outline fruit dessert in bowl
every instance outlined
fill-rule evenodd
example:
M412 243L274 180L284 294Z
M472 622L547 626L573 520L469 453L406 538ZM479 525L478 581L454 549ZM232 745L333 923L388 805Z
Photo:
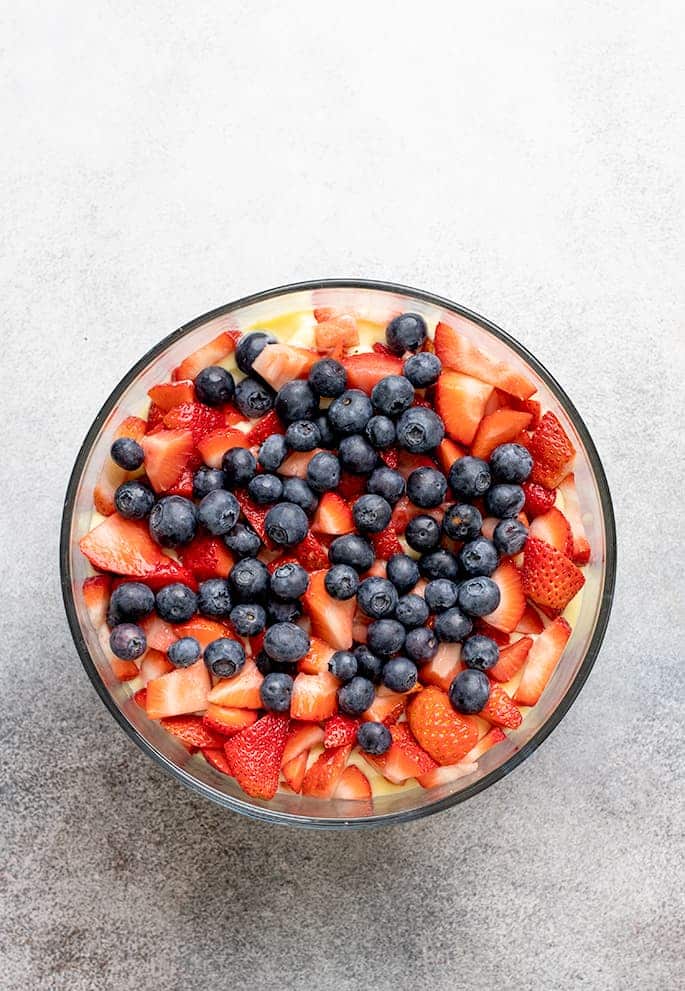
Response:
M487 320L426 292L372 283L326 281L268 291L214 311L175 332L139 361L106 402L80 452L68 490L62 533L62 580L68 616L82 662L105 703L136 743L182 781L223 805L267 820L323 827L393 822L436 811L474 794L508 772L540 743L569 708L593 664L608 620L615 568L613 517L603 470L587 430L559 386L530 354Z

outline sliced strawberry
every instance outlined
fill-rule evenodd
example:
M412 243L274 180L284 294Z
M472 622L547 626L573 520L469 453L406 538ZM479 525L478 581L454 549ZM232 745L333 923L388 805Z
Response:
M435 387L435 408L445 424L445 429L450 438L468 446L473 440L484 413L487 402L492 392L492 386L456 371L443 371Z
M480 740L472 750L465 756L464 761L475 762L481 756L489 750L507 738L504 732L497 726L493 726Z
M436 767L417 778L420 785L426 789L452 783L453 782L472 773L477 770L477 764L465 758L457 764Z
M525 512L531 519L537 516L545 513L554 506L556 496L556 492L541 485L528 481L521 484L526 498L524 506Z
M111 591L111 577L104 575L97 575L84 580L82 590L84 601L89 618L94 629L97 630L105 624L107 615Z
M490 694L488 700L479 715L495 725L507 728L516 729L522 722L522 715L518 707L500 685L493 682L490 687Z
M344 769L334 793L335 799L358 800L370 800L372 796L372 790L368 779L358 767L354 765L349 765Z
M236 342L234 334L228 332L224 332L208 343L195 351L183 360L173 373L174 380L194 380L199 372L206 368L221 362L235 350Z
M148 395L154 404L165 413L174 407L186 403L194 403L195 399L194 383L188 379L183 381L168 382L157 385L148 390Z
M378 341L373 344L373 351L378 354L389 356L395 356L393 351L389 347L388 345Z
M491 577L500 590L500 602L496 610L486 616L486 621L490 626L510 634L515 629L523 614L526 604L521 574L510 559L504 559L500 564Z
M415 697L408 706L407 715L410 728L419 745L440 765L457 764L476 743L478 739L477 725L471 717L460 714L454 710L446 693L435 686L430 686Z
M202 717L191 715L181 715L161 719L161 725L171 734L179 739L183 745L190 749L195 749L207 747L216 748L223 746L224 739L204 723Z
M500 647L508 645L510 641L510 634L492 626L481 618L474 621L474 631L495 641Z
M260 376L278 392L287 382L300 378L306 378L311 367L321 356L316 352L286 344L267 344L255 360L253 364L253 371Z
M257 420L246 436L247 441L250 446L259 445L270 436L274 434L284 434L285 430L277 414L272 410L263 417Z
M536 639L531 647L521 680L514 696L516 703L531 706L538 702L548 682L556 667L571 634L571 626L560 616L552 622Z
M110 666L115 677L121 682L125 682L130 681L138 677L139 671L135 661L131 660L124 660L116 657L110 653L109 660Z
M508 396L510 408L523 412L531 414L531 421L529 426L532 431L538 426L541 416L541 405L539 401L532 399L519 399L512 396Z
M523 666L534 641L529 637L524 637L501 649L497 663L487 671L488 676L500 682L508 682Z
M513 441L518 434L530 424L531 414L505 409L499 409L485 416L481 421L474 438L471 450L471 455L484 459L488 459L493 450L499 445Z
M396 693L389 691L385 694L379 694L380 688L371 705L362 715L362 721L381 722L388 726L394 725L403 714L411 695Z
M515 632L525 634L537 634L542 632L544 625L539 615L535 609L531 604L527 603L523 614L516 628Z
M322 448L317 448L313 450L305 452L293 452L286 458L278 469L279 475L287 477L293 477L306 478L309 463L315 455L321 452Z
M272 799L277 791L283 751L285 746L289 724L289 716L273 713L268 713L251 726L228 740L224 746L227 762L231 772L240 786L252 798Z
M315 330L315 337L316 347L319 352L327 354L336 349L345 350L359 345L359 334L355 317L350 315L340 315L317 323Z
M401 449L398 453L398 459L397 470L406 480L414 470L424 467L435 468L435 463L431 457L426 454L418 454L409 452Z
M307 767L309 751L305 750L297 756L288 761L283 763L281 770L284 778L286 782L293 792L300 794Z
M372 544L377 558L387 561L395 554L403 552L403 548L399 541L392 522L380 533L370 535Z
M258 535L264 544L270 547L270 542L266 534L264 522L268 511L270 507L257 505L244 490L236 490L234 494L240 504L241 510L248 522Z
M448 475L452 464L466 454L466 450L446 436L437 448L437 460L445 475Z
M146 706L147 690L146 688L142 688L133 694L132 698L134 703L139 707L145 710Z
M573 539L569 523L565 516L555 506L545 513L534 518L530 526L529 534L546 542L568 557L573 557Z
M174 669L174 667L167 658L165 653L157 649L149 648L145 654L142 660L139 673L144 687L152 680L159 678L163 675Z
M295 547L297 559L305 570L310 571L327 568L329 563L328 554L326 549L312 533L308 532L303 541Z
M530 451L534 462L530 480L550 488L555 488L569 472L576 452L574 447L557 417L552 411L546 411L532 436Z
M362 721L342 714L337 714L330 717L326 722L324 728L325 734L323 744L326 749L347 745L349 744L354 745L356 738L356 733Z
M148 410L145 431L146 434L154 433L159 429L163 429L164 425L163 421L166 411L163 410L154 403L151 403Z
M82 552L96 569L133 577L143 577L158 571L178 572L178 566L174 569L175 562L165 555L150 535L146 522L126 519L114 512L81 539L79 545Z
M194 483L194 472L190 466L184 468L178 481L165 492L165 495L178 495L186 498L191 499L193 495Z
M461 660L461 649L459 644L442 643L437 652L431 660L419 668L419 678L422 684L435 686L447 692L453 680L465 667Z
M345 601L333 599L325 589L325 570L319 570L312 573L309 586L304 595L304 604L311 621L312 633L325 641L335 650L349 650L352 645L352 628L356 605L355 598Z
M206 708L208 695L211 685L208 671L202 658L187 668L177 668L147 683L146 711L149 718L156 719L200 711Z
M201 751L204 757L210 765L220 772L229 776L232 776L224 751L223 746L220 748L205 748Z
M342 363L347 373L347 387L361 390L369 394L378 381L390 375L400 375L402 371L402 362L400 358L376 353L363 353L344 358Z
M222 427L205 435L196 445L204 463L210 467L221 468L224 454L229 450L237 447L246 448L251 447L244 432L231 427Z
M200 616L196 616L186 623L175 625L174 628L178 637L192 637L198 640L203 650L216 639L227 638L235 639L229 626L213 620Z
M232 678L219 680L209 693L208 701L212 703L230 708L253 709L259 709L262 705L260 694L260 688L263 681L263 677L252 660L248 659L239 673Z
M324 751L306 772L302 785L302 794L319 798L328 798L332 796L339 782L348 760L352 747L348 745Z
M340 684L333 675L326 671L313 675L300 673L295 677L293 685L290 711L293 719L312 722L325 721L337 711L337 691Z
M357 609L353 621L352 633L353 641L363 644L367 643L368 632L368 628L371 622L370 618L366 616Z
M156 492L166 492L177 483L192 457L194 449L193 436L190 430L161 430L153 434L146 435L141 442L145 455L145 470L152 486Z
M552 615L560 614L585 583L584 575L566 556L544 541L529 535L524 548L524 557L522 571L522 586L525 595Z
M340 482L337 488L337 494L347 502L351 504L358 497L366 492L366 477L353 475L346 472L342 472Z
M164 416L164 426L169 430L191 430L194 444L198 445L203 438L212 433L226 427L226 421L224 413L219 409L215 409L198 402L182 403L173 407Z
M310 649L306 655L297 663L298 671L308 674L316 674L322 671L328 671L328 665L334 651L327 643L316 637L310 637Z
M180 555L184 566L190 570L199 582L214 578L226 578L233 567L233 559L225 544L219 538L203 535L197 535L191 542L180 549Z
M572 560L579 565L587 564L590 558L591 550L583 523L581 510L575 482L575 475L571 473L559 483L559 489L564 499L565 513L571 529L572 537Z
M386 779L396 784L400 784L409 779L425 774L437 765L430 755L418 745L410 730L408 723L399 723L390 727L393 743L387 752L381 756L374 756L364 753L365 759L379 770Z
M400 455L398 450L395 446L388 449L378 452L381 459L386 466L394 470L398 467Z
M232 736L251 725L258 719L257 712L251 709L221 706L214 703L208 702L207 708L203 716L205 725L216 733L226 737Z
M111 515L115 510L114 495L117 488L132 475L115 463L108 454L94 490L94 504L97 511L103 515ZM128 417L121 423L114 436L114 440L122 438L132 439L140 443L145 434L147 424L145 420L138 417Z
M311 748L324 742L324 729L316 723L298 722L292 722L290 728L283 755L284 764L303 753L308 753Z
M338 495L332 492L327 492L322 497L312 520L312 529L321 533L333 535L340 535L352 532L355 528L354 520L350 506Z
M454 328L444 323L438 323L434 339L434 348L444 367L472 376L522 399L528 399L536 390L535 385L524 375L508 364L495 358L472 343L468 337Z

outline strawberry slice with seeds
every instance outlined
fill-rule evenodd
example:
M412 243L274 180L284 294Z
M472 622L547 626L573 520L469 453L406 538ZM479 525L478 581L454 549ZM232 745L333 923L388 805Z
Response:
M385 530L380 533L370 535L372 544L377 558L387 561L394 555L403 551L394 528L391 522Z
M359 334L355 317L347 314L342 314L317 323L315 330L315 340L317 351L327 354L334 350L342 351L359 345Z
M535 393L536 387L527 377L508 364L495 358L471 342L467 336L448 324L442 322L437 325L434 340L434 348L444 367L469 375L522 399L527 399Z
M373 344L373 351L378 354L395 357L394 352L390 349L388 345L378 341Z
M141 444L145 453L145 470L155 492L166 492L179 482L194 453L194 444L192 432L186 429L172 430L163 429L153 434L148 434L142 439Z
M147 643L149 648L165 653L168 649L178 638L177 632L175 627L163 620L154 612L138 622L145 633Z
M339 687L339 682L330 672L326 671L311 675L300 673L295 677L292 691L290 712L293 719L301 720L309 722L318 722L323 721L334 715L337 709L337 691Z
M271 543L266 534L264 522L268 511L270 507L260 506L252 500L245 490L235 490L234 495L239 503L244 516L266 546L271 546Z
M561 481L558 488L564 499L565 512L571 529L572 537L572 560L578 565L587 564L590 558L591 548L585 531L573 472Z
M225 414L220 410L209 407L201 403L192 402L180 404L172 408L164 415L164 426L169 430L191 430L194 445L198 445L201 440L208 435L226 426Z
M256 421L254 425L247 434L246 438L249 445L251 446L260 444L270 436L274 434L284 434L285 430L277 414L272 410L263 417Z
M449 765L458 763L478 741L478 731L477 724L473 718L456 712L452 706L446 693L435 686L430 686L414 697L408 706L407 715L410 729L419 744L437 764Z
M206 368L220 363L235 350L237 334L229 332L223 332L207 344L195 351L183 360L173 373L174 381L185 380L190 380L194 381L199 372Z
M196 445L204 463L210 467L221 468L224 454L229 450L237 447L246 448L251 447L245 435L241 430L230 427L222 427L202 437Z
M167 495L178 495L186 498L191 499L193 495L194 483L194 471L189 467L185 467L182 472L180 477L177 482L168 489L165 493Z
M310 749L323 743L324 735L324 730L316 723L299 722L291 724L283 755L283 765L304 753L308 753Z
M500 589L500 602L496 610L484 617L486 621L490 626L509 634L515 630L522 616L526 606L525 594L521 574L510 559L504 559L490 577Z
M163 429L164 425L163 420L167 411L163 410L154 403L151 403L148 411L145 432L147 434L156 432L159 429Z
M524 594L552 615L560 614L585 583L584 575L568 558L545 541L533 536L529 536L524 547L524 557L522 571L522 583Z
M386 466L394 470L398 467L400 455L398 450L396 447L392 447L386 450L378 452L381 459Z
M327 492L322 497L312 520L312 529L321 533L333 535L340 535L352 532L355 528L354 520L350 506L338 495L332 492Z
M356 740L356 734L362 720L352 718L342 714L336 714L327 720L324 727L324 739L323 744L326 749L343 746L348 744L353 745Z
M541 416L541 404L537 400L531 399L519 399L509 395L509 404L511 408L520 412L530 413L531 417L529 427L532 431L538 426Z
M442 643L433 658L419 668L419 678L422 684L435 686L447 692L453 680L466 667L461 660L461 649L459 644L452 644Z
M490 694L488 700L479 715L495 725L506 728L515 729L521 724L523 718L519 708L499 684L492 683L490 687Z
M178 668L150 681L146 687L146 711L149 718L155 719L196 712L205 709L207 705L207 698L211 685L208 670L201 658L188 668Z
M516 628L515 632L525 634L540 634L544 628L544 625L539 615L535 609L531 604L527 603L523 614Z
M223 746L220 748L203 748L202 753L207 762L218 771L229 776L232 776L225 754Z
M250 709L222 706L209 702L203 718L205 726L224 737L230 737L253 724L258 718L257 712Z
M356 765L349 765L344 769L334 793L335 799L358 800L370 800L372 796L372 790L368 779Z
M449 784L472 773L477 770L477 764L465 758L461 761L452 765L438 766L417 778L418 783L425 789Z
M295 793L300 794L307 767L307 763L309 755L309 751L303 751L302 753L283 764L281 770L284 778L287 784Z
M355 598L345 601L333 599L326 590L324 581L326 571L318 570L311 574L309 586L304 595L305 608L310 618L312 633L326 642L335 650L349 650L352 645L352 630L356 605Z
M196 749L208 747L217 748L223 746L224 741L220 734L216 733L204 723L202 717L194 715L180 715L161 719L161 725L172 735L179 739L182 744L190 749Z
M146 522L126 519L115 512L86 534L79 542L80 549L94 567L100 570L133 577L145 577L157 572L166 572L169 576L168 581L174 581L173 575L179 573L179 567L172 559L165 555L150 535Z
M537 638L531 647L521 680L514 696L516 703L531 706L538 702L550 678L554 671L572 632L570 626L562 616L553 621Z
M248 659L239 673L230 679L221 679L211 690L208 695L208 702L229 708L252 709L259 709L262 705L260 693L260 688L263 681L263 677L252 660Z
M529 529L529 534L546 542L568 557L573 558L573 538L568 520L555 506L545 513L534 518Z
M316 351L300 348L292 345L275 343L266 345L253 363L253 371L260 376L278 392L287 382L300 378L306 378L312 366L320 357Z
M409 723L396 723L389 728L394 741L385 755L375 756L364 753L365 759L380 771L385 778L395 784L400 784L411 778L416 778L430 771L436 767L436 763L430 755L420 747L410 731Z
M476 762L478 758L498 744L505 740L506 736L499 726L493 726L464 758L464 762Z
M96 631L105 624L107 615L112 585L111 578L105 575L97 575L86 579L83 583L82 592L89 618L93 627Z
M522 668L526 661L533 642L531 637L526 636L511 644L501 649L497 663L487 671L488 676L500 682L507 682Z
M492 392L492 386L456 371L443 371L435 387L435 409L442 419L447 433L451 439L468 446L472 443L485 410L489 398Z
M319 541L314 534L308 532L303 541L296 546L295 550L298 561L307 571L311 571L320 569L327 568L329 563L327 550Z
M186 403L194 403L195 399L194 383L189 380L161 383L148 390L148 395L154 404L165 413L174 407Z
M227 638L235 639L229 626L201 616L196 616L186 623L174 625L174 629L178 637L192 637L198 640L203 650L213 641L220 638Z
M108 454L94 490L94 502L96 510L103 515L111 515L115 510L114 495L117 488L132 475L115 463ZM145 420L138 417L129 417L124 420L115 433L114 440L122 438L132 439L140 443L145 434L147 424Z
M374 386L382 379L390 375L402 375L402 360L397 357L375 353L363 353L344 358L342 362L347 374L347 389L359 389L370 395Z
M268 713L251 726L233 737L224 744L225 755L230 771L240 786L251 798L272 799L277 792L283 751L285 746L289 724L289 716L273 713Z
M306 772L302 785L302 794L319 798L328 798L332 796L339 782L348 760L352 747L348 745L329 750L322 753Z
M322 671L328 671L328 664L334 652L333 648L322 640L316 637L310 637L310 649L306 655L297 663L298 671L308 674L316 674Z
M473 441L471 452L473 456L487 460L492 452L498 445L510 442L523 430L528 426L532 418L530 414L507 409L498 409L488 415L484 416L479 425Z
M552 411L546 411L531 438L529 449L534 461L531 477L531 481L554 489L569 472L576 452L574 447L557 417Z
M233 558L223 542L219 538L201 535L195 537L193 541L180 549L180 555L184 566L190 570L199 582L214 578L226 578L233 567Z
M542 485L528 481L521 484L525 495L525 500L524 509L529 518L533 518L546 512L553 507L556 499L556 492Z

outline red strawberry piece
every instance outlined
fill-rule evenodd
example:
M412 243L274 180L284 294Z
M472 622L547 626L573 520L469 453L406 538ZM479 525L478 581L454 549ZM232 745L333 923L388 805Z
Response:
M238 447L246 448L251 447L243 431L230 427L223 427L204 436L197 444L198 451L205 465L215 468L221 468L224 454L229 450Z
M327 320L318 322L315 331L315 341L317 350L322 353L327 353L339 348L341 352L347 349L355 347L359 344L359 335L355 316L344 314L332 317Z
M591 551L582 518L581 510L575 483L575 478L573 472L565 477L559 485L559 489L564 499L565 513L571 529L572 537L572 560L579 565L587 564L590 558Z
M332 307L324 306L320 306L313 309L313 312L316 322L324 322L333 318L341 312Z
M448 475L452 464L466 454L466 450L449 438L446 437L437 448L437 460L445 475Z
M145 633L148 646L156 651L166 652L171 645L178 639L175 627L163 620L154 612L138 622Z
M486 405L492 392L492 386L456 371L443 371L435 387L435 408L445 424L445 429L450 438L467 446L471 445L485 410Z
M145 436L141 442L145 455L145 470L152 486L156 492L165 492L178 483L184 470L191 460L194 450L193 433L187 429L171 430L164 429Z
M140 577L140 581L148 585L154 593L167 585L175 582L179 582L190 587L193 591L197 591L198 586L194 576L187 568L170 558L166 558L164 562L152 572ZM121 578L114 582L113 587L121 582Z
M115 677L121 682L126 682L134 679L139 676L139 671L135 662L131 660L123 660L111 655L109 659L110 666ZM104 642L108 647L108 635Z
M135 692L132 697L134 702L139 708L146 709L147 688L142 688Z
M474 624L474 630L481 635L486 636L495 641L500 646L505 646L509 644L510 640L509 633L503 631L491 625L483 619L477 619Z
M427 789L452 783L457 780L470 774L477 770L477 764L471 761L467 758L465 758L456 764L443 766L438 766L427 772L419 776L417 780L422 787Z
M419 668L419 678L422 684L435 686L447 692L453 680L466 667L461 660L461 649L459 644L451 644L443 643L439 647L434 657L428 662Z
M224 737L230 737L251 725L258 719L257 712L251 709L222 706L209 702L203 718L205 726Z
M377 382L390 375L400 375L402 371L402 362L400 358L376 353L363 353L344 358L342 363L347 373L347 387L359 389L369 394Z
M391 349L385 344L381 342L375 342L373 345L373 351L378 354L388 356L396 357Z
M179 569L175 562L165 555L150 535L146 522L125 519L115 512L80 539L79 545L82 552L96 569L133 577L144 577L156 572L178 573ZM175 580L170 576L168 581Z
M518 707L499 684L493 683L490 687L490 694L488 700L479 715L495 725L513 729L517 728L522 723L522 715Z
M132 475L115 463L108 454L94 489L94 504L97 511L103 515L111 515L115 510L114 495L117 488ZM127 438L135 440L139 443L145 434L146 426L146 421L138 417L129 417L124 420L115 433L114 439Z
M267 537L264 524L265 518L270 507L257 505L244 490L236 490L234 494L240 505L242 513L263 542L268 546L270 546L269 538Z
M531 399L519 399L509 395L509 404L511 408L524 413L530 413L531 417L529 427L532 431L538 426L541 416L541 404L537 400Z
M316 674L324 671L328 671L328 663L334 652L333 648L322 640L316 637L310 637L310 649L306 655L297 663L298 671L308 674Z
M201 403L191 402L178 405L172 408L165 414L164 421L165 427L170 430L191 430L194 444L198 445L201 440L208 435L226 426L225 416L221 410L211 408Z
M300 794L306 771L309 754L309 751L304 751L289 761L283 763L281 770L286 783L296 794Z
M495 726L490 729L467 755L464 759L465 762L475 762L481 756L493 747L505 740L506 736L499 727Z
M253 371L260 376L278 392L287 382L300 378L306 378L312 366L321 356L315 351L297 347L292 345L275 343L267 345L253 362Z
M356 741L356 734L361 722L361 721L342 714L336 714L328 719L325 724L324 729L325 734L323 744L326 749L352 744L353 746Z
M508 682L523 667L533 642L531 638L526 636L511 644L501 649L497 663L487 672L490 677L500 682Z
M218 364L235 350L236 341L234 332L224 332L202 347L198 349L182 361L180 365L174 370L173 375L174 380L194 380L199 372L207 367Z
M397 471L406 479L415 470L422 467L426 467L435 468L435 463L432 458L425 454L416 454L403 450L398 450L398 460Z
M300 722L293 722L290 727L283 755L284 764L304 753L308 754L310 749L323 743L324 735L324 729L316 723Z
M504 559L500 564L491 577L500 590L500 602L496 610L485 617L486 622L491 626L504 632L509 633L515 629L523 614L526 604L521 574L510 559Z
M106 621L111 589L111 577L104 575L98 575L85 579L82 588L82 592L89 618L94 629L98 630Z
M322 448L315 448L314 450L305 452L294 452L287 457L278 469L279 475L286 477L298 477L304 479L306 476L309 463L315 455L321 452Z
M571 634L571 627L562 616L553 621L536 639L531 647L521 680L514 696L516 702L522 705L536 705L556 667Z
M174 629L178 637L194 637L203 649L216 639L228 637L234 639L229 626L214 620L199 616L197 616L186 623L174 625Z
M352 644L352 628L356 605L355 598L345 601L333 599L325 589L325 570L318 570L311 574L309 586L304 595L305 608L310 618L312 633L325 641L335 650L349 650Z
M573 555L573 538L568 520L556 507L552 507L547 513L540 515L533 519L529 529L529 534L546 542L571 559Z
M351 508L340 496L332 492L327 492L322 497L312 520L312 529L321 533L333 535L340 535L352 532L355 528Z
M230 679L222 679L210 690L208 697L208 702L229 708L258 709L262 707L260 688L263 681L263 677L252 660L248 659L239 673Z
M467 335L445 323L439 323L436 328L434 343L435 352L445 368L454 370L476 378L522 399L527 399L536 391L536 387L527 377L505 362L499 360L473 344Z
M349 504L366 492L366 485L367 479L362 476L357 476L342 471L340 482L336 490L338 495Z
M302 785L302 794L319 798L328 798L332 796L339 782L348 760L352 747L348 745L324 751L306 772Z
M154 403L151 403L148 411L145 432L147 434L154 433L159 429L163 429L164 425L164 417L167 411L162 409Z
M246 439L249 446L258 445L270 436L274 434L284 434L285 430L277 414L272 410L263 417L256 421L254 425L247 434Z
M156 719L195 712L206 709L208 695L211 685L207 668L202 658L187 668L178 668L150 681L147 685L146 710L149 718Z
M272 799L277 792L283 751L285 746L289 724L289 716L273 713L268 713L251 726L228 740L224 746L227 761L230 771L240 786L252 798Z
M183 745L190 749L196 749L206 747L221 747L224 741L222 737L204 724L202 717L194 715L181 715L162 719L161 724L168 732L179 739Z
M194 479L194 471L189 467L184 468L178 481L165 492L166 495L176 495L191 499L193 495Z
M303 541L297 545L295 549L298 560L305 570L310 571L327 568L329 563L328 556L326 549L312 533L308 532Z
M539 615L535 609L531 604L527 603L523 614L516 628L516 632L524 634L537 634L542 632L544 625Z
M386 561L390 559L395 554L400 553L404 550L397 537L397 535L391 522L386 529L380 533L371 535L371 541L375 551L376 557Z
M194 383L190 380L163 383L155 386L148 390L148 395L154 404L165 413L174 407L186 403L194 403L195 399Z
M435 686L430 686L416 696L409 704L407 714L410 728L419 745L439 764L444 765L456 764L476 744L478 737L477 724L473 718L456 712L452 706L446 693Z
M295 677L292 691L290 712L293 719L301 720L309 722L320 722L326 720L337 711L337 691L339 687L339 683L330 672L325 671L312 675L300 673Z
M492 452L498 445L510 442L524 429L528 426L532 414L519 412L507 409L498 409L488 415L484 416L480 423L473 441L471 452L473 456L487 460Z
M180 556L185 567L192 571L198 581L202 582L211 578L226 578L233 566L233 558L221 539L214 537L201 535L195 537L193 541L180 549Z
M414 399L413 404L415 407L419 407L431 409L433 408L433 404L430 400L425 397L421 396L416 396Z
M202 749L202 754L209 764L221 773L231 776L231 772L222 746L221 748L206 748Z
M165 653L157 649L149 648L143 658L140 667L140 676L145 686L154 679L158 678L174 669L173 665L168 660Z
M546 411L532 437L529 449L534 462L530 480L550 488L555 488L569 472L576 452L574 447L557 417L552 411Z
M291 554L284 553L282 556L277 556L265 563L270 574L273 574L276 569L286 564L299 564L297 558Z
M384 451L380 451L379 454L381 459L386 466L394 470L397 469L399 461L399 453L397 447L392 447Z
M396 693L382 686L377 689L375 697L370 707L362 715L362 721L368 721L381 722L388 726L394 725L404 713L408 702L415 692L422 690L418 684L410 693Z
M389 749L384 755L377 757L364 753L365 759L379 770L386 779L396 784L400 784L411 778L418 777L435 768L436 763L428 753L421 748L410 731L409 724L405 722L396 724L390 727L393 743Z
M556 495L555 491L533 482L528 481L521 484L526 498L524 508L526 513L530 519L545 513L554 506Z
M582 573L566 556L544 541L529 535L524 548L524 557L522 571L523 591L532 601L555 615L562 612L584 584L585 579Z
M349 765L344 770L340 778L334 793L335 799L358 800L370 800L372 796L372 790L368 779L358 767L354 765Z

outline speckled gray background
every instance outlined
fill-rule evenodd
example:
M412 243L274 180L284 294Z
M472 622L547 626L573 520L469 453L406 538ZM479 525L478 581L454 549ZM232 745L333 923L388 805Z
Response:
M676 2L389 3L89 2L15 4L4 0L0 30L5 111L2 135L2 509L0 638L2 683L0 985L8 991L190 991L209 988L388 989L674 989L682 986L683 891L678 785L682 785L682 735L676 693L682 690L682 434L682 191L683 127L677 98L685 87L677 41L685 22ZM379 277L431 289L482 311L522 339L563 382L594 435L612 485L621 542L615 610L599 661L577 704L542 749L508 778L459 809L412 825L357 834L311 834L257 825L209 806L166 777L117 728L81 671L58 596L57 545L62 496L77 447L103 399L138 356L168 331L213 306L263 287L325 275Z

